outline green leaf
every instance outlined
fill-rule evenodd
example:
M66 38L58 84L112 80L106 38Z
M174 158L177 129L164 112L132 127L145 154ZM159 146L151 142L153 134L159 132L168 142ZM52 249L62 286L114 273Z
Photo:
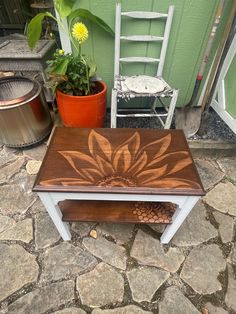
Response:
M58 13L61 18L67 17L72 11L73 5L74 7L75 0L54 0L54 4L56 9Z
M32 49L36 46L37 43L41 36L42 30L42 22L45 17L50 17L54 18L50 12L46 12L44 13L40 13L35 16L30 22L28 25L26 34L29 47Z
M86 57L86 62L89 68L89 77L91 77L95 76L97 68L95 61L91 59L87 59Z
M50 72L57 74L64 75L66 73L69 61L68 59L61 59L61 60L54 68L50 69Z
M79 17L89 21L98 26L104 30L111 35L114 36L114 32L110 27L109 25L105 23L102 19L97 16L93 14L89 11L85 9L78 9L74 11L68 16L70 23L71 24L75 18Z

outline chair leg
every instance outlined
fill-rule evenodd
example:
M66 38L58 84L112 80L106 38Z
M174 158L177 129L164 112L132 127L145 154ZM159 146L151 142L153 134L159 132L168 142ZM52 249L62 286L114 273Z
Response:
M111 128L116 128L117 122L117 91L114 89L112 89L111 106Z
M174 112L176 103L177 101L179 91L174 89L173 94L169 107L168 113L165 124L164 129L168 129L170 128L173 117Z

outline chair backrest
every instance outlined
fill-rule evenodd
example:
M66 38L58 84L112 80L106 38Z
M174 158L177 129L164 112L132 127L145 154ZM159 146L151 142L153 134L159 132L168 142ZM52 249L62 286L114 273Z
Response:
M162 13L147 11L137 11L121 12L121 3L117 1L116 8L115 41L114 76L120 75L120 62L133 63L156 63L157 67L156 76L162 76L163 69L167 50L168 43L174 11L174 7L172 4L168 9L168 13ZM165 25L164 32L163 36L143 35L122 36L121 31L122 17L128 17L132 19L152 20L157 19L165 19ZM160 42L161 44L160 56L156 58L146 57L120 57L121 41L142 42Z

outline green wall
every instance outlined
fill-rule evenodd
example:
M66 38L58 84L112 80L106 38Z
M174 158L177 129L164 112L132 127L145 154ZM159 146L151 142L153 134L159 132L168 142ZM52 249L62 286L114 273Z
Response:
M169 5L175 5L175 10L171 33L165 65L163 77L174 87L180 89L180 94L178 100L178 106L184 106L190 100L195 81L201 62L215 15L215 13L219 0L155 0L122 0L122 6L124 10L148 10L153 11L166 12ZM110 92L113 82L114 39L110 37L94 27L90 25L90 40L83 46L83 51L94 58L98 66L98 73L107 84ZM115 21L115 0L79 0L76 6L90 9L93 13L101 17L114 29ZM126 48L121 52L127 55L135 52L136 55L144 51L148 56L152 56L155 51L151 44L144 46L139 46L134 43L131 49ZM135 26L139 35L149 30L154 35L156 28L153 23L142 26L138 21ZM232 0L227 0L225 12L217 37L219 38L231 6ZM152 73L151 69L136 65L135 70L144 73ZM131 22L123 28L126 34L130 31ZM214 45L214 49L217 47L217 41ZM133 68L131 73L135 73Z

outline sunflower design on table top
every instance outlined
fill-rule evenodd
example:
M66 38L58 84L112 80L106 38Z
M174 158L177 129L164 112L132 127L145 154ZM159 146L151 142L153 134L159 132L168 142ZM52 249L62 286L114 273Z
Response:
M57 151L68 163L72 168L74 172L74 176L70 178L58 178L49 180L41 181L41 185L50 185L77 186L120 187L129 187L178 188L194 188L199 187L198 183L188 180L177 175L183 169L192 164L192 160L188 152L184 150L172 152L167 150L171 143L171 133L164 136L145 145L141 145L140 133L136 131L119 145L115 146L105 137L94 130L91 130L88 136L88 153L84 153L79 151Z

